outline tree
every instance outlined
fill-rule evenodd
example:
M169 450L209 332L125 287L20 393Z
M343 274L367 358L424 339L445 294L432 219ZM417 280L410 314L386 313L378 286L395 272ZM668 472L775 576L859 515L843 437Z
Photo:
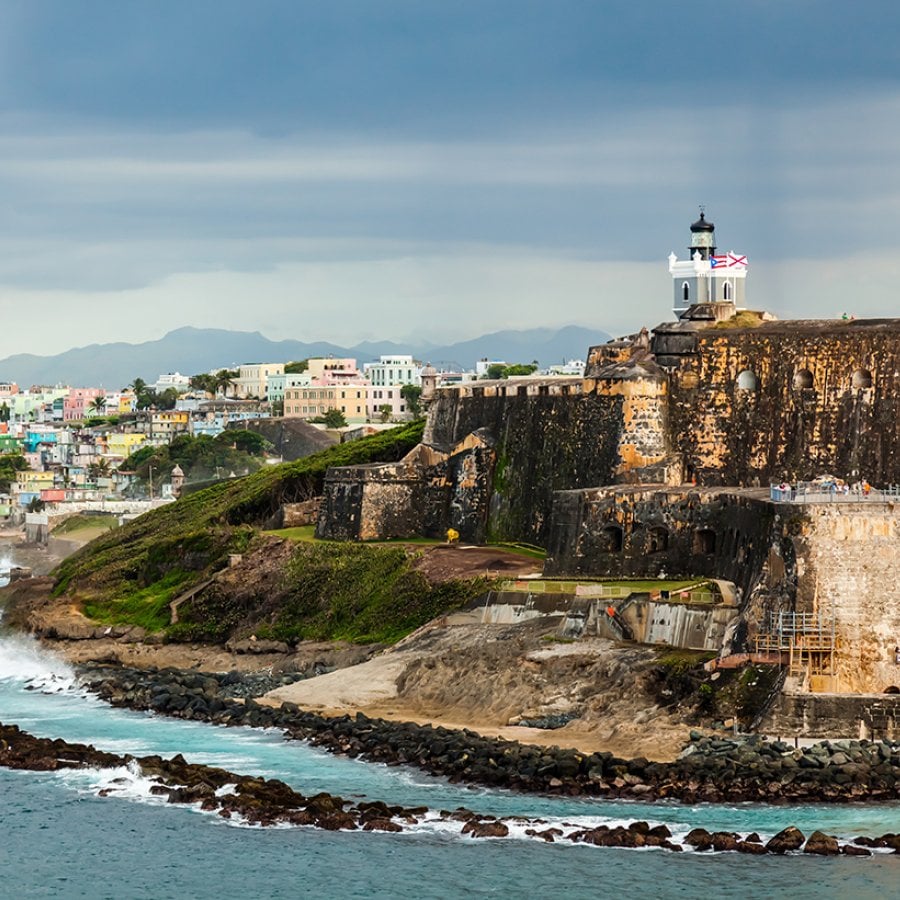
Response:
M304 358L304 360L288 362L285 366L285 374L299 374L307 371L308 367L308 360Z
M313 423L324 424L328 428L333 429L346 427L348 423L342 411L331 407L324 415L308 419Z
M99 395L93 399L89 408L92 413L98 416L102 416L106 410L106 400L105 396Z
M108 460L103 457L95 462L90 463L88 466L88 476L95 482L100 478L104 478L108 476L110 472L110 466Z
M491 364L487 368L485 376L486 379L495 380L505 379L511 376L520 376L529 375L538 370L538 363L534 362L530 364L517 364L507 365L500 363Z
M263 455L271 445L261 434L244 429L227 430L220 435L219 439L231 445L235 450L255 456Z
M529 364L515 364L507 366L504 374L502 377L507 378L511 376L524 376L532 374L538 369L538 364L533 362Z
M169 410L174 409L179 395L178 391L173 387L164 389L161 393L151 392L153 399L153 405L162 410Z
M233 387L235 382L239 375L238 371L223 369L218 371L215 376L216 390L221 390L224 397L227 397L229 388Z
M392 406L389 404L382 404L379 408L380 419L382 423L387 423L390 419L392 412Z
M9 405L4 401L0 407L0 422L8 422L10 419L11 413Z
M209 373L201 373L190 377L189 384L192 389L215 395L217 388L217 376Z
M401 397L406 401L407 409L414 418L418 418L421 413L421 402L422 386L413 384L406 384L401 387L400 392Z

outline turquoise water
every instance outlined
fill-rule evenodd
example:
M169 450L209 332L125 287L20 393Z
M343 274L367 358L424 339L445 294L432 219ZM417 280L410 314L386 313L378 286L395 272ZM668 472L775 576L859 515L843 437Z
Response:
M30 897L278 897L282 896L365 897L541 896L586 897L616 893L665 897L719 896L882 897L900 894L900 858L888 855L865 859L758 858L728 853L714 856L606 849L562 843L549 845L525 839L476 841L459 835L458 825L431 823L405 834L328 833L307 829L260 830L237 826L193 808L169 805L149 796L144 779L127 770L48 773L0 771L4 839L0 843L0 895ZM324 790L354 799L368 797L394 803L452 809L459 805L494 814L532 816L586 824L645 820L668 823L676 834L695 826L770 834L791 823L808 833L816 827L846 837L900 830L900 804L814 807L704 806L563 800L454 786L411 770L378 766L325 754L270 731L222 728L109 708L74 688L70 671L23 638L0 638L0 719L39 735L89 743L114 752L184 754L188 759L281 778L306 794ZM95 796L99 786L117 791L107 799Z

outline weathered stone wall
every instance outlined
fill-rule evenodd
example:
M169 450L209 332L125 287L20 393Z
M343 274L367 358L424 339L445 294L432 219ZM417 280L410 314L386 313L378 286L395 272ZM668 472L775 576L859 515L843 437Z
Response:
M843 691L881 691L890 686L900 687L900 666L895 663L895 650L900 644L900 598L896 589L900 570L900 504L871 501L807 504L805 525L794 541L801 566L796 605L797 612L816 612L829 617L833 609L838 644L836 688Z
M696 354L684 356L671 374L668 430L670 447L684 458L686 481L694 477L700 484L747 485L808 478L827 472L848 479L866 478L875 483L900 482L900 320L868 320L855 322L775 322L748 329L704 329L694 336ZM663 353L664 334L653 347Z
M774 544L778 557L785 553L780 527L784 510L755 497L713 489L686 486L681 488L614 487L557 493L548 543L548 557L544 568L547 575L627 576L631 577L698 576L722 578L736 583L745 598L760 580Z
M545 573L551 575L624 576L705 576L732 580L741 591L743 622L739 638L752 648L755 635L766 629L769 612L818 613L828 626L833 614L836 643L835 678L826 687L831 690L873 692L900 686L900 667L895 660L895 650L900 644L900 604L896 589L900 548L900 504L864 500L800 504L772 503L762 494L705 488L643 488L610 488L560 492L555 501Z
M430 411L424 441L447 447L463 441L471 432L480 431L493 442L496 458L491 479L478 487L484 491L483 501L489 505L487 532L492 539L525 541L543 545L546 538L553 493L559 489L608 483L614 480L623 420L621 396L582 395L580 379L545 385L499 385L492 383L464 390L442 390Z
M773 736L789 735L807 738L828 738L894 740L900 739L900 695L821 694L798 692L784 692L778 696L759 727L760 731Z

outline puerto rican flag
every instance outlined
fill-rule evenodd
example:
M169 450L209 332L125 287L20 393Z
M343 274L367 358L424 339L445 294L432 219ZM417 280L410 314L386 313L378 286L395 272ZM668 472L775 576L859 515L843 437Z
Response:
M711 268L747 268L748 263L746 255L738 255L730 251L727 255L710 256L710 262Z

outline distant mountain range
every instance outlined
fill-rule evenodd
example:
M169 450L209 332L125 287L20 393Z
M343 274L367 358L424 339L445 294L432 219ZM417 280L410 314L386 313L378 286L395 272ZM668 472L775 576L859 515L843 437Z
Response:
M121 388L139 377L152 384L162 373L177 372L190 375L221 368L232 368L244 363L289 361L327 355L353 357L362 365L386 354L409 353L442 369L472 369L477 360L486 357L511 363L537 361L543 366L585 357L588 346L609 340L607 333L578 326L569 326L558 329L542 328L518 331L507 330L444 346L424 343L417 345L367 341L351 347L343 347L327 342L273 341L259 333L185 327L170 332L160 339L137 344L120 343L98 344L69 350L53 356L18 354L0 360L0 380L14 381L24 389L32 385L61 383L76 386L101 386L111 389Z

